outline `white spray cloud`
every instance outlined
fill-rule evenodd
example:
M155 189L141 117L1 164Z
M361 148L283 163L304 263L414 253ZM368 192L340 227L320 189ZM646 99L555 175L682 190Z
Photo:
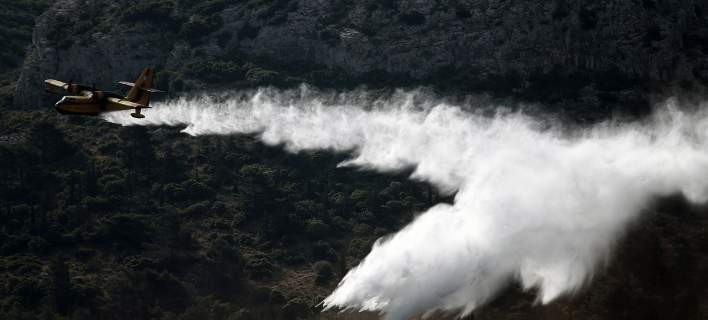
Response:
M370 99L365 92L327 95L303 88L293 91L261 90L232 97L183 99L159 104L145 112L146 119L134 120L122 112L106 115L106 120L125 125L186 125L184 132L192 135L211 134L260 133L261 140L270 144L284 144L288 150L329 149L337 151L353 151L355 156L344 164L384 171L415 167L412 178L430 182L444 192L457 192L454 203L436 205L393 236L377 242L364 260L347 274L338 287L324 302L325 307L385 312L387 319L404 319L414 315L439 310L466 314L488 301L512 280L519 281L525 289L537 289L539 302L547 303L564 294L573 293L590 280L596 267L605 262L612 247L629 223L658 196L682 193L692 202L705 202L708 194L708 148L708 113L678 111L673 101L649 120L639 123L605 124L570 132L553 129L519 113L498 112L493 116L485 116L427 98L415 92L400 92L383 99Z

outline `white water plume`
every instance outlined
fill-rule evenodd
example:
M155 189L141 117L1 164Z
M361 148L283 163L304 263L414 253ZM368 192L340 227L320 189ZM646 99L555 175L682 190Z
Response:
M706 202L708 194L708 114L699 110L688 113L679 111L672 100L649 120L633 123L607 123L584 129L557 130L519 113L500 112L488 117L411 92L401 92L382 99L368 99L365 93L327 95L303 89L290 91L262 90L232 98L192 98L162 103L145 112L146 119L135 120L123 113L108 114L106 120L125 125L186 125L184 132L192 135L213 134L258 133L267 144L283 144L288 150L329 149L339 151L353 151L354 157L343 164L384 171L415 167L412 178L430 182L444 192L457 192L453 205L439 204L420 215L400 232L376 243L367 257L346 275L338 287L324 302L325 307L380 311L389 319L401 319L436 310L467 314L492 298L511 281L519 281L526 290L537 289L539 302L547 303L562 295L573 293L590 280L594 270L605 262L611 249L626 228L658 196L682 193L690 202Z

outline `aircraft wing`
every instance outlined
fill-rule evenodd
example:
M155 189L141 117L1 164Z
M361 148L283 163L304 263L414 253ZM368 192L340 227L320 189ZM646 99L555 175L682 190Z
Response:
M152 88L148 88L140 87L140 89L148 92L155 93L164 93L165 91L160 90ZM130 82L123 81L119 81L118 84L124 85L130 87L135 87L135 84Z
M57 80L52 79L48 79L44 81L45 85L45 89L47 92L55 94L59 94L68 89L68 84L64 82Z
M117 98L107 98L108 102L118 109L134 109L149 108L151 107L147 106L126 100Z

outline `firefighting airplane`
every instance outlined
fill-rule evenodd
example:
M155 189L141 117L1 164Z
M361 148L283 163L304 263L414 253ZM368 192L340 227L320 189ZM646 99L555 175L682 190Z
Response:
M125 97L111 92L95 90L96 88L83 85L75 84L70 81L67 83L52 79L45 80L46 87L46 91L53 94L59 94L66 92L73 95L64 96L54 105L58 113L65 114L72 114L96 116L102 113L107 112L125 110L136 110L130 115L135 118L145 118L140 109L149 108L150 93L158 93L163 91L152 88L154 75L154 68L145 68L142 72L137 80L133 83L121 81L117 83L131 87Z

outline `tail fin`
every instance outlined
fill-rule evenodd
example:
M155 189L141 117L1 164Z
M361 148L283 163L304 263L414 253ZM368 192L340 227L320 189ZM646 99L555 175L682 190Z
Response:
M122 84L132 87L127 94L125 98L130 101L145 106L149 106L150 94L152 92L163 92L158 90L152 89L154 74L154 69L150 67L144 69L138 78L134 83L120 82Z

